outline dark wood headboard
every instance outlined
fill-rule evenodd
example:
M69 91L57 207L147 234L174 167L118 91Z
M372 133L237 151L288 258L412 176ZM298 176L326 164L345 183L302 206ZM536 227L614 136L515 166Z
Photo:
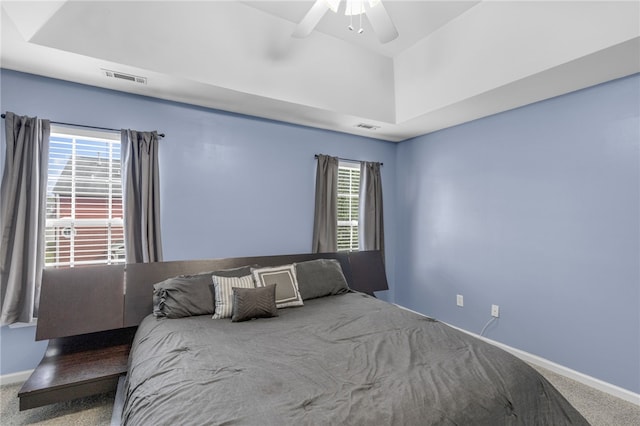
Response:
M36 334L36 340L50 339L137 326L152 310L152 294L153 284L174 276L224 269L248 265L274 266L322 258L331 258L340 261L346 279L352 289L369 294L388 289L382 256L378 251L301 254L204 260L177 261L56 269L44 269Z

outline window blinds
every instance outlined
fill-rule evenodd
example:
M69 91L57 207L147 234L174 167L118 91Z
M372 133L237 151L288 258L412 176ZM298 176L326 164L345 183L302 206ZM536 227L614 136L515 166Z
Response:
M360 170L358 165L345 165L341 163L338 169L337 217L337 241L338 251L350 251L359 249L358 221L359 213Z
M70 133L51 133L48 171L46 228L45 243L45 267L69 267L82 265L124 263L124 250L122 200L122 186L120 168L120 143L117 133L108 139L97 133L97 137L88 136L84 130L81 135Z

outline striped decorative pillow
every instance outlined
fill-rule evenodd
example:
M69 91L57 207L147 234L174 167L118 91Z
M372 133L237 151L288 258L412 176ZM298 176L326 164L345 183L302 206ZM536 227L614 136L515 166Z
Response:
M249 275L241 277L225 277L214 275L212 277L215 289L215 311L212 317L214 319L228 318L232 316L233 308L233 288L255 288L254 282L252 276Z

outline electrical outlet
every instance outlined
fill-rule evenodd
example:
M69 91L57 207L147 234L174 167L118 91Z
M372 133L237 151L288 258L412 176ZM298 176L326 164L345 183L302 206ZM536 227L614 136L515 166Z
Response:
M491 316L496 318L499 317L499 306L497 305L492 305L491 310Z
M458 294L456 298L456 302L457 306L462 307L464 306L463 296L459 294Z

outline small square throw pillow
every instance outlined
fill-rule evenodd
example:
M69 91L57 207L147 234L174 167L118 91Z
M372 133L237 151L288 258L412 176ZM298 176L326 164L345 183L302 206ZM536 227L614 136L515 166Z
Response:
M282 308L294 306L303 306L303 301L298 289L298 285L294 266L290 264L276 267L268 267L252 269L252 273L257 287L264 287L271 284L276 284L276 304L277 308Z
M266 318L278 316L275 300L275 290L276 286L272 284L265 287L249 288L233 288L233 301L232 322L238 322L250 320L256 318Z
M224 277L213 275L212 278L215 290L215 311L212 317L214 319L228 318L232 316L233 306L233 288L254 288L255 286L251 275L240 277Z

